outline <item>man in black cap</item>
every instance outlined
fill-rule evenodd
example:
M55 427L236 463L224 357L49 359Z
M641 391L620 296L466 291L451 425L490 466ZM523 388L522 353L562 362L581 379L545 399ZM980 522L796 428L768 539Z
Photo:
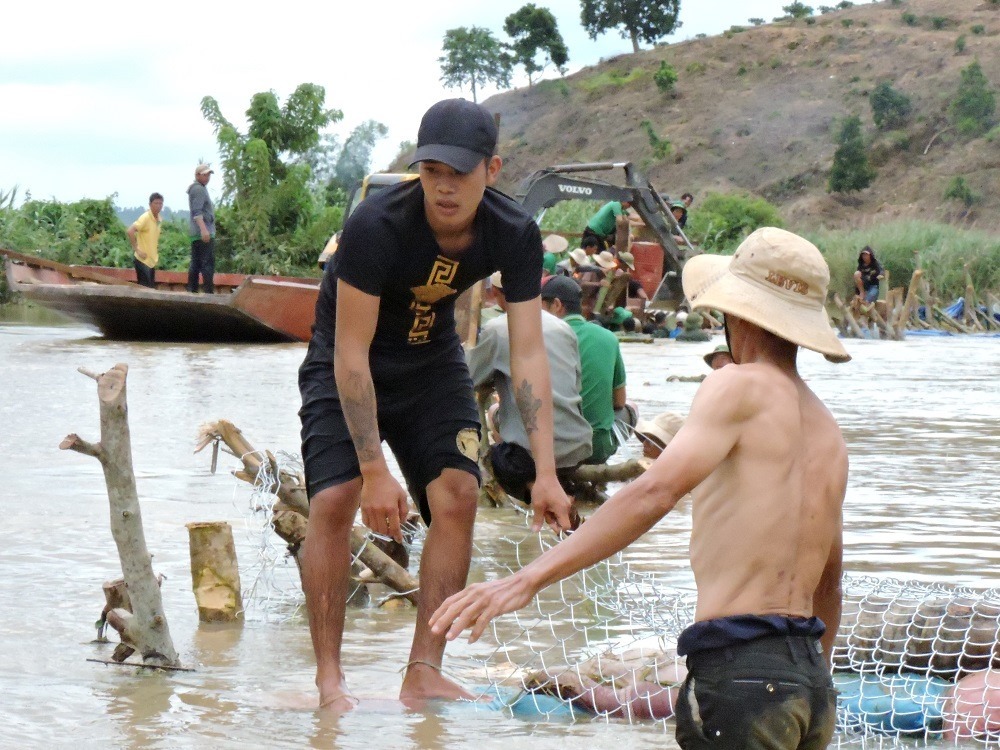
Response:
M407 494L389 471L380 442L387 442L429 529L421 558L419 603L415 634L399 698L408 702L428 698L471 698L469 693L440 674L445 638L430 632L427 620L440 603L466 583L477 502L479 426L471 381L456 330L453 305L461 292L497 270L502 272L508 305L514 389L538 470L531 498L536 530L545 522L568 530L570 502L555 476L550 377L542 336L539 294L543 252L539 228L516 202L491 187L500 172L496 122L485 108L457 98L432 105L421 121L413 164L419 164L419 179L392 186L363 201L345 224L337 252L328 261L317 304L312 339L300 372L302 451L311 506L309 528L303 549L303 580L316 659L320 706L343 712L357 703L347 689L340 657L351 561L349 537L359 506L364 524L374 532L402 540L401 527L407 516Z

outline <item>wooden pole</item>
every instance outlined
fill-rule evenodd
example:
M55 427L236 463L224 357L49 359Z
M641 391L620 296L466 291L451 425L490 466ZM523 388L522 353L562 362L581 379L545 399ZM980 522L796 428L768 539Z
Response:
M913 273L906 295L901 316L901 324L904 326L910 325L913 319L916 315L919 302L918 291L923 273L921 269L917 268Z
M123 642L139 651L145 664L179 667L179 658L171 639L157 579L154 574L144 535L133 469L129 427L127 417L126 379L128 368L126 364L117 364L110 370L98 376L81 368L80 372L97 381L100 410L101 440L96 444L88 443L75 434L68 435L59 446L61 450L72 450L97 458L102 465L109 498L111 530L117 547L132 611L117 607L108 613L108 621L120 634Z
M201 622L233 622L239 620L243 610L238 564L231 526L226 522L196 522L188 524L192 580L193 588Z
M841 312L843 318L846 322L851 333L857 338L864 338L864 335L859 325L851 312L838 293L834 293L833 298L835 304Z

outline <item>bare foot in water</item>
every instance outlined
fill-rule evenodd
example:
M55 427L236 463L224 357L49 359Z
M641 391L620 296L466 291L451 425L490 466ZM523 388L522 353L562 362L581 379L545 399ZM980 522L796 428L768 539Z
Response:
M351 710L358 705L358 701L349 691L345 682L341 681L332 682L328 685L320 685L319 709L336 713L343 713Z
M406 704L433 699L463 700L475 700L476 696L442 675L439 668L426 664L412 661L407 668L399 696L401 701Z

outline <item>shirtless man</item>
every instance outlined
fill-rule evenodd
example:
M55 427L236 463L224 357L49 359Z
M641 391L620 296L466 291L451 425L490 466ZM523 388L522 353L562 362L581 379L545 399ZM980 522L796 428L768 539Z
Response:
M543 248L538 226L515 201L492 188L502 164L496 154L497 126L491 114L478 104L454 98L433 105L422 118L414 161L419 167L419 179L394 185L365 200L347 221L336 253L327 263L308 352L299 371L303 455L310 505L309 529L303 547L303 581L316 660L320 706L343 712L353 707L340 659L350 568L350 533L359 507L363 523L373 531L403 541L400 528L408 514L406 492L389 471L381 443L387 442L428 527L420 567L419 605L413 642L400 694L405 703L432 698L472 698L469 693L440 674L445 638L429 631L428 619L437 606L466 583L477 503L479 426L471 381L455 326L454 305L461 292L499 269L504 277L511 337L511 380L537 469L531 500L537 529L545 521L568 530L571 502L557 481L553 451L551 384L541 325L540 284Z
M471 627L470 641L480 637L492 617L524 607L539 590L626 547L655 524L688 493L693 491L691 563L699 593L694 624L679 637L678 652L687 655L689 675L682 687L677 708L677 738L681 748L825 748L834 729L835 697L829 671L830 650L839 624L841 603L842 508L848 472L847 449L834 418L796 372L796 356L799 345L822 353L833 362L850 360L831 328L824 307L830 272L820 252L806 240L778 228L763 228L750 235L732 257L705 255L689 259L682 274L684 290L693 307L723 311L735 365L712 372L700 386L685 424L647 472L620 491L570 537L510 577L470 587L445 601L431 620L432 630L453 639Z

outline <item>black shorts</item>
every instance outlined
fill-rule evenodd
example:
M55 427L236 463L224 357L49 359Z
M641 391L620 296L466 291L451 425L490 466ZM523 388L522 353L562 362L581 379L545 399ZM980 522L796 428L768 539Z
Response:
M480 429L471 380L467 368L451 365L446 369L430 372L392 386L376 386L377 415L380 437L390 446L410 492L428 526L432 520L425 488L447 467L466 471L480 481L478 454ZM312 497L324 489L350 481L361 475L356 450L348 429L336 388L332 349L311 344L305 360L299 370L299 387L303 402L300 410L302 449L308 496Z
M676 739L682 749L747 750L820 750L827 747L834 731L836 716L836 692L817 637L781 635L755 639L737 645L694 652L687 656L688 675L681 688L676 707Z

